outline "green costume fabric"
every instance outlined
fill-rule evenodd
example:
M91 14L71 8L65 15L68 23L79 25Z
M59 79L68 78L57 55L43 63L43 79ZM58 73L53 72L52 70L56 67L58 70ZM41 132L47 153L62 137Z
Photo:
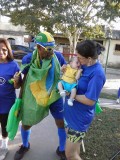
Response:
M60 96L58 92L56 87L59 80L60 74L60 65L56 56L57 55L52 55L54 56L50 59L43 59L42 61L42 65L40 65L40 62L37 50L36 49L33 53L33 54L30 66L24 85L23 89L22 102L21 113L22 123L25 125L31 126L36 124L39 122L49 114L49 106L54 102L60 98ZM54 79L52 85L51 83L49 89L46 87L48 83L50 83L51 82L47 80L49 73L50 70L53 70L52 75Z
M102 112L103 111L101 107L100 106L99 102L97 102L95 108L95 113L98 114Z
M10 110L7 123L7 128L6 126L8 134L8 138L11 140L13 140L16 135L18 129L19 123L21 119L20 120L19 114L22 102L22 100L18 98L17 98L14 104Z

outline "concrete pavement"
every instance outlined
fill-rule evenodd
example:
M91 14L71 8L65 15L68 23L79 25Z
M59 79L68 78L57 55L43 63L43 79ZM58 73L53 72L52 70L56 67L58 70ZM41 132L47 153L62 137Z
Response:
M100 105L101 107L105 107L113 109L120 109L120 104L118 104L117 105L116 100L104 99L106 98L100 98L99 101L100 101Z
M117 93L118 89L120 86L120 69L107 68L106 77L106 82L102 90L103 93L106 93L112 95L116 95L117 98Z
M105 93L109 95L113 95L112 94L116 96L116 98L117 100L117 95L118 89L120 86L120 69L107 68L106 73L106 82L102 90L102 93ZM114 109L120 109L120 104L116 104L116 100L108 99L102 98L98 99L100 100L100 103L101 107L106 107Z
M54 121L51 115L50 115L43 120L43 121L36 125L32 127L32 131L30 140L31 148L26 154L22 160L59 160L59 158L56 154L55 152L58 145L57 130L56 126L55 125ZM14 141L9 142L9 152L6 158L6 160L14 160L13 158L15 153L18 149L21 144L20 127L19 130L16 137L15 137Z

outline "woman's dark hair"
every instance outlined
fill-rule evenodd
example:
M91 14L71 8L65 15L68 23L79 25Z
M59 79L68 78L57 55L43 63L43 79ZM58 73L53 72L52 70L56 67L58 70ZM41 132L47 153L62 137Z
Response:
M96 46L97 44L97 54L100 55L103 50L104 52L105 48L102 44L101 44L97 42Z
M12 50L10 44L8 40L4 38L0 38L0 43L4 43L6 47L8 50L7 60L10 61L12 61L14 58L12 52Z
M94 41L90 40L85 40L80 42L79 42L76 47L76 49L78 53L79 54L84 57L86 58L90 57L94 59L97 59L99 57L97 56L101 54L101 51L105 50L104 49L104 47L100 44Z

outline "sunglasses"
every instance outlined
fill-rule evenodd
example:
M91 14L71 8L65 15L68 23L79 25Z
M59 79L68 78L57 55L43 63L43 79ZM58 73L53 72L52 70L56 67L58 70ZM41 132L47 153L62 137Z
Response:
M53 48L47 47L42 46L44 45L38 44L45 49L45 51L49 52L53 52Z

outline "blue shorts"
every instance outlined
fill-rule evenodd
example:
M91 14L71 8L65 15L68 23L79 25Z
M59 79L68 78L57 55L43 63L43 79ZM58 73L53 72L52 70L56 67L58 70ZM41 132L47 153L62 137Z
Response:
M71 84L66 82L62 80L60 82L62 83L64 90L68 91L66 92L71 92L71 90L77 86L77 83L73 83Z
M63 100L61 97L60 99L50 105L50 111L52 115L54 118L55 119L63 119L64 116L63 115L64 110L63 107Z

